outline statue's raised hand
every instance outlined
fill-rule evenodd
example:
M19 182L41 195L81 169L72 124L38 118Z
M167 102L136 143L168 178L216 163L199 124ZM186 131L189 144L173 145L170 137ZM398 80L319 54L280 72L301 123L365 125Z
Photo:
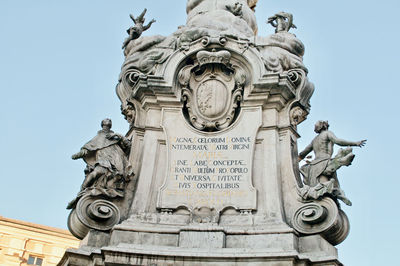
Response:
M359 147L363 147L366 143L367 140L360 140L362 141L357 142L357 146Z

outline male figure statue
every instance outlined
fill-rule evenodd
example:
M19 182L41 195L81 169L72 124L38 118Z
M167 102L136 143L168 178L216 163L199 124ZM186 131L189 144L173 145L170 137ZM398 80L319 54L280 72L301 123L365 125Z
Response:
M301 195L304 199L317 199L325 194L329 194L343 201L346 205L351 205L351 202L345 196L344 192L340 188L336 173L336 170L345 165L346 166L350 165L355 156L352 152L352 148L340 149L335 157L331 158L333 151L334 144L342 146L356 146L361 147L365 145L366 140L363 140L355 142L348 141L337 138L332 132L328 130L329 126L328 121L318 121L315 125L314 131L318 134L313 140L299 155L299 160L304 159L306 155L314 150L315 156L314 160L301 167L300 171L304 178L304 182L305 186L302 188Z
M84 145L78 153L72 155L72 159L77 160L75 159L83 158L87 164L85 171L86 176L81 188L82 191L90 187L94 187L106 189L119 189L118 184L122 182L127 181L132 173L128 161L127 155L130 149L131 143L128 139L121 135L115 133L111 130L112 122L110 119L104 119L101 123L102 128L95 137Z

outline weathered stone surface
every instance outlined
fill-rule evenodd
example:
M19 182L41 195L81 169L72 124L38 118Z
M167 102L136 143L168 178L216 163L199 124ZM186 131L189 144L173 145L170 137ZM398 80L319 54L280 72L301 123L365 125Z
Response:
M116 246L110 246L102 249L100 254L104 257L104 261L97 260L98 265L108 265L112 264L123 265L208 265L269 265L273 266L280 265L294 266L317 265L327 265L331 266L342 265L337 259L337 250L319 236L312 236L299 239L297 243L303 247L301 253L292 249L283 250L260 248L232 248L216 249L212 247L202 248L180 248L174 247L124 244L120 244ZM93 263L88 260L84 261L82 256L82 252L70 250L67 250L68 258L65 256L59 265L80 265L68 262L76 262ZM94 260L98 256L95 250L92 254ZM94 265L92 264L79 264L82 265ZM313 253L308 253L311 249Z
M225 236L224 232L219 231L181 231L179 237L179 246L187 248L210 248L208 249L218 248L220 249L225 247Z
M124 46L125 59L116 91L121 103L121 111L130 126L125 138L117 134L120 144L129 139L131 148L125 157L136 177L125 185L124 196L111 200L121 214L117 224L102 222L104 227L99 228L87 221L88 226L83 223L87 217L92 217L91 208L108 217L114 206L96 208L98 199L80 202L84 210L70 219L78 223L77 232L86 236L84 244L78 251L67 251L60 265L184 265L340 265L334 246L345 239L349 231L349 221L326 185L327 193L317 194L317 185L322 184L319 175L327 169L334 173L351 152L345 150L319 173L317 167L303 181L298 164L297 125L306 119L310 109L310 100L315 86L307 78L308 69L303 65L304 45L289 29L295 28L292 15L281 11L267 20L276 28L275 34L266 37L258 36L254 13L256 0L187 0L187 23L170 36L152 36L140 37L141 32L151 25L144 26L144 13L137 18L132 17L139 28L136 35L132 27ZM347 145L353 144L328 138L326 142L330 148L335 143ZM319 154L325 148L314 144L311 148ZM299 157L303 157L312 150L308 148Z

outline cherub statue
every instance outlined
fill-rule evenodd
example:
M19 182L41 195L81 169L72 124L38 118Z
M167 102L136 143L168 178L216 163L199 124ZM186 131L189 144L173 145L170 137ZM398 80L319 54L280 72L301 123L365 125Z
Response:
M145 27L144 24L145 20L144 16L147 11L147 9L143 9L145 10L136 18L131 14L130 13L130 17L134 23L134 26L130 27L127 31L129 35L125 40L123 44L122 49L126 48L130 41L136 39L140 37L142 33L151 27L152 23L156 22L153 18Z
M126 183L133 174L131 167L128 161L128 154L130 150L131 142L122 135L115 133L111 130L112 122L110 119L104 119L101 123L102 128L95 137L85 144L78 153L71 156L74 161L81 158L85 161L87 165L85 169L85 178L77 197L69 204L67 208L73 208L79 198L86 194L101 195L112 197L123 197L123 190Z
M288 31L292 28L297 28L293 23L293 15L289 13L283 12L279 12L273 16L268 18L267 23L271 24L274 28L275 26L275 33L282 32L290 32Z
M300 168L300 171L303 176L304 186L301 190L300 193L303 199L317 199L324 195L328 194L350 206L352 205L351 201L347 199L343 191L340 187L337 177L336 172L341 166L350 166L355 156L352 152L352 148L348 147L344 149L340 149L335 157L331 158L333 151L334 144L342 146L356 146L361 147L365 145L366 140L364 140L353 142L340 139L335 136L332 132L328 130L329 126L328 121L318 121L315 125L314 131L318 134L313 140L299 155L299 161L303 159L312 151L314 151L316 157L311 162L307 161L305 165Z

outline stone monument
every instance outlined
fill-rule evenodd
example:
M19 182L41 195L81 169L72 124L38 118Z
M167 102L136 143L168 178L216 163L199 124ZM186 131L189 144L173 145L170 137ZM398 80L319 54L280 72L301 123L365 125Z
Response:
M67 205L72 210L68 220L69 230L83 242L79 249L67 251L58 265L340 265L335 246L343 241L349 233L349 222L338 200L351 204L340 187L336 172L340 167L350 165L354 158L351 147L340 149L337 155L332 158L334 144L345 146L363 146L365 141L352 142L339 139L329 130L327 121L318 121L315 130L319 135L299 155L297 145L297 125L305 120L310 111L310 100L315 87L307 78L308 69L303 65L304 45L290 30L295 27L292 14L281 12L266 20L275 28L275 34L268 36L257 36L257 26L254 11L257 0L187 0L187 23L170 36L141 36L142 32L150 27L154 20L144 26L146 9L136 18L130 15L135 24L128 29L128 36L122 45L125 57L116 91L121 103L121 111L130 126L125 136L111 132L111 119L103 120L98 134L73 155L73 159L83 158L87 164L82 188L74 200ZM316 158L299 167L300 163L313 150Z

